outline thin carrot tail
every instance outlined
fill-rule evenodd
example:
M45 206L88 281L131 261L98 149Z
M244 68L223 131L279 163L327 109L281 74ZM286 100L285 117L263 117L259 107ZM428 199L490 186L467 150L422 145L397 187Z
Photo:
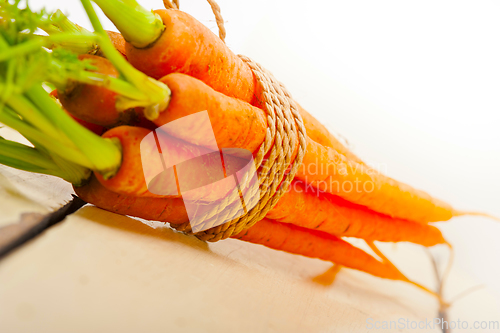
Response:
M450 305L446 302L445 302L440 293L433 291L422 285L409 279L401 272L399 270L378 248L372 241L366 241L367 245L375 252L375 254L381 258L383 262L391 266L395 270L399 272L402 278L400 279L403 281L409 283L426 292L429 293L438 299L441 307L447 307Z
M323 273L312 278L312 281L321 285L326 286L331 286L335 282L337 275L343 266L339 264L334 263L333 266Z
M448 262L444 272L441 278L441 280L439 284L439 292L438 290L439 295L442 295L444 287L445 282L449 276L450 273L452 268L455 254L454 249L449 244L450 248L450 254ZM444 309L450 307L453 302L453 301L449 303L443 302L441 304L441 308Z
M275 249L308 257L320 259L345 266L347 268L355 269L382 278L394 280L405 280L404 276L398 271L389 265L382 262L364 251L337 237L326 233L308 229L291 224L279 222L267 219L263 219L251 227L231 237L246 241L263 245Z
M439 302L440 306L440 308L445 309L449 307L450 305L449 303L445 301L440 293L433 291L424 286L420 284L415 282L408 279L406 282L411 284L424 291L436 297Z
M428 252L435 270L436 276L439 283L439 289L438 293L442 296L445 281L450 273L454 257L454 252L450 245L450 257L448 261L447 268L446 266L444 274L440 278L438 270L436 263L430 252ZM478 290L484 288L484 285L477 285L467 289L456 296L451 300L449 302L440 304L440 313L446 313L447 308L451 307L454 303L473 292Z
M489 218L494 220L500 222L500 217L494 216L493 215L481 212L467 211L454 211L453 214L453 216L479 216Z
M444 287L445 281L449 275L453 264L454 256L454 251L451 244L447 243L448 247L449 245L450 253L448 263L442 276L440 276L436 261L428 249L427 252L431 259L434 270L438 284L438 293L442 298ZM456 300L456 299L449 302L440 301L440 314L446 315L446 311Z

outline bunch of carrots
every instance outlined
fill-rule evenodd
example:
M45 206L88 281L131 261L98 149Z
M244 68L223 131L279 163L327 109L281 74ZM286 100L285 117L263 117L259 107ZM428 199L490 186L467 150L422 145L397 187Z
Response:
M0 40L0 96L2 103L0 122L22 134L31 144L30 146L0 138L0 163L24 170L57 176L72 183L76 192L82 199L103 209L122 214L179 225L189 221L184 201L178 190L177 174L163 179L160 185L167 187L162 194L152 193L145 179L143 166L154 161L144 161L144 151L157 151L157 145L145 146L143 139L155 129L176 120L207 110L218 148L240 148L255 153L266 137L268 121L262 100L262 89L249 66L231 51L220 38L187 13L172 9L146 10L133 0L94 0L121 33L104 31L89 0L81 0L95 31L90 32L73 23L62 13L34 12L15 1L1 3ZM384 278L408 282L429 291L405 277L375 246L373 242L410 242L427 247L447 243L438 228L427 223L448 220L456 216L479 213L461 212L424 192L390 178L372 169L355 155L312 116L298 105L307 133L307 147L303 161L289 189L262 221L232 237L296 254L317 258ZM181 159L188 160L200 155L200 150L207 149L206 134L194 124L189 128L169 128L168 133L156 134L156 143ZM213 166L208 158L184 171L189 179L209 175ZM373 256L345 241L341 237L355 237L365 240L379 258ZM241 167L238 156L225 158L224 172ZM196 200L210 202L211 192L201 192ZM361 191L345 190L344 183L357 184Z

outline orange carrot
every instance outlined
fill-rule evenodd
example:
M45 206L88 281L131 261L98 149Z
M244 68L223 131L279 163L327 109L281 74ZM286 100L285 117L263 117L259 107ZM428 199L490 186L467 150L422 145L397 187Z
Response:
M67 114L68 114L75 120L80 124L94 133L98 135L100 135L104 133L105 129L104 127L78 118L72 114L65 110ZM50 94L54 99L58 100L58 96L57 89L54 89Z
M74 187L75 193L85 201L95 205L100 208L123 215L128 215L142 218L150 220L160 221L180 224L188 221L188 217L185 208L183 200L175 198L152 198L128 196L111 191L99 183L99 181L93 176L86 185L79 187Z
M333 262L349 268L360 270L375 276L388 279L408 281L398 270L387 264L381 262L359 249L335 236L313 230L297 227L299 226L272 221L268 219L263 219L250 228L232 237L238 239L263 245L278 250Z
M315 186L324 191L332 194L336 194L352 202L363 205L373 210L392 217L424 223L429 222L447 220L462 213L456 211L449 205L407 185L377 173L373 170L352 160L347 159L336 150L322 145L308 137L308 144L302 167L295 177ZM203 58L199 53L206 49L195 43L197 36L203 36L203 29L200 23L199 31L194 28L193 38L183 34L179 36L175 34L176 29L168 29L172 25L189 22L190 16L177 11L159 11L164 21L169 20L176 23L165 23L166 29L158 41L150 47L139 52L144 56L143 63L148 63L153 60L147 57L161 54L161 59L166 61L164 65L156 63L156 68L162 68L170 64L174 71L182 69L176 65L175 59L182 63L187 55L181 52L188 50L205 60L206 64L190 61L184 71L192 73L230 95L232 90L235 94L246 91L238 83L221 79L228 73L222 69L233 63L232 69L241 74L246 65L236 57L219 41L214 44L213 52L221 47L220 53L209 54L215 58ZM240 120L226 109L223 116L228 115L229 119L220 119L220 126L225 126L229 129L244 128L241 123L237 126ZM234 103L222 103L223 97L231 98L221 94L218 98L208 99L206 104L211 103L222 108L234 106L244 108L241 104ZM214 65L213 60L227 55L221 62L229 61L225 66L214 67L216 76L209 75L203 68ZM160 46L175 37L181 42L171 44L184 45L186 48L170 47L165 49ZM180 103L183 109L188 110L184 114L202 111L187 108L197 103ZM199 138L189 135L191 142L200 144ZM127 45L127 55L132 63L134 58L129 56L130 45ZM234 134L227 130L230 139L234 139ZM262 111L245 109L256 114ZM259 121L252 124L262 125L265 123ZM216 135L218 142L221 135ZM212 34L213 40L218 39ZM214 80L217 76L221 80ZM224 91L224 87L231 90ZM226 82L226 87L221 83ZM181 113L174 117L180 117ZM241 82L246 81L241 78Z
M97 174L96 175L100 182L105 184L106 188L118 193L135 193L137 197L148 193L147 186L145 182L141 159L140 148L141 141L150 131L146 129L138 127L120 126L107 131L103 136L105 138L119 138L122 154L122 162L118 171L111 179L104 179L101 175ZM174 181L167 183L170 187L166 188L173 196L177 196L177 189Z
M96 173L97 179L108 189L117 193L134 196L175 198L180 196L179 183L185 183L184 188L198 189L192 194L184 194L184 200L215 201L225 196L232 188L215 183L224 177L223 170L229 175L241 169L245 164L245 160L231 156L224 156L224 165L220 161L220 155L218 151L211 153L201 147L190 145L157 131L155 140L143 140L151 131L142 128L125 126L121 126L106 132L103 138L118 138L121 143L123 157L121 166L117 174L108 180ZM266 217L282 222L290 223L306 228L319 230L337 236L348 236L371 240L390 242L406 241L428 246L446 243L438 228L419 223L397 219L371 211L365 207L348 202L338 197L320 192L298 181L293 181L289 191L279 200L277 205L268 213ZM168 159L190 161L203 154L202 159L189 165L178 166L176 171L170 167L163 169L158 149L158 144L164 152L163 156ZM156 177L147 185L143 165L146 165Z
M364 165L349 161L333 149L320 145L307 137L307 147L303 162L295 177L313 185L322 191L338 195L349 201L365 206L377 212L397 218L419 222L426 222L447 220L454 216L454 210L448 205L433 198L426 194L378 173ZM169 106L154 122L159 126L206 109L209 116L219 148L230 147L244 148L253 152L263 140L267 126L264 111L238 100L214 91L200 81L182 74L170 74L161 80L170 86L172 94ZM171 128L169 134L195 144L204 144L208 134L202 131L194 124L188 126ZM118 177L113 177L107 186L116 192L137 195L143 195L148 193L146 184L142 181L138 182L140 188L123 189ZM139 146L136 144L136 164L139 164L140 156ZM121 187L111 186L112 182ZM125 183L133 183L129 178Z
M207 28L187 13L176 10L157 10L153 12L162 18L165 29L160 37L149 47L139 49L127 42L125 47L127 58L132 65L149 76L159 79L168 74L177 72L187 74L196 77L209 85L216 90L230 96L239 98L245 101L250 101L254 99L255 83L250 68L228 49L222 41ZM251 77L251 83L245 82Z
M76 116L70 113L65 109L66 113L70 115L70 117L77 121L82 126L98 135L100 135L105 132L104 131L105 129L101 125L97 125L93 123L77 118ZM57 93L57 89L54 89L50 94L50 96L54 97L54 99L58 100L59 98Z
M198 146L191 145L167 135L161 131L157 131L149 139L144 140L148 134L153 134L150 130L138 127L128 126L118 126L103 134L103 138L114 138L120 141L122 149L122 163L117 173L108 180L96 172L97 179L108 189L115 192L134 196L175 198L181 196L179 185L190 193L183 193L184 200L199 200L207 202L214 201L222 198L233 189L229 183L216 183L227 174L233 174L243 168L250 161L224 154L224 164L221 160L221 153ZM170 161L184 161L175 168L173 165L163 166ZM145 183L147 175L153 175L149 184ZM191 189L198 189L195 191L188 191ZM145 170L143 166L149 167Z
M146 48L137 48L127 42L125 47L128 60L138 69L155 79L159 79L170 73L183 73L199 79L214 89L228 96L235 97L259 107L262 107L260 89L250 68L224 44L221 40L202 24L187 13L176 10L154 10L161 17L166 28L158 40ZM320 123L299 105L299 110L303 118L306 130L310 138L321 144L331 147L352 160L362 163L360 159L347 148Z
M308 138L308 145L302 168L298 172L296 177L327 192L338 195L350 201L366 206L371 209L393 217L421 222L448 220L453 216L461 214L445 203L435 199L423 192L379 174L361 164L348 160L334 149L326 147ZM223 44L211 33L207 33L215 43L213 47L206 48L204 43L197 43L198 39L205 35L201 23L198 28L193 28L187 22L195 21L188 15L178 11L166 11L157 11L166 28L157 41L140 52L142 64L147 63L160 70L168 68L173 71L183 71L191 73L230 96L243 93L243 100L249 99L245 91L254 91L252 102L259 106L257 89L252 75L246 88L239 85L249 75L238 76L246 65L227 49L223 48ZM134 53L135 48L127 44L126 49L128 59L137 66L141 66L128 52ZM179 25L192 28L189 35L183 29L177 30L172 27ZM217 65L212 72L211 66L221 61L222 65ZM151 73L146 69L141 69L156 77L159 73ZM231 127L236 125L228 121L226 126ZM167 43L175 38L178 43ZM317 171L311 172L310 167L315 167ZM202 60L194 61L195 55ZM359 184L363 190L357 189ZM372 186L372 191L366 188ZM346 189L346 184L351 187ZM159 55L156 59L152 58Z
M458 213L449 205L432 197L426 193L385 176L366 166L349 160L334 149L321 145L308 137L306 153L302 164L295 177L318 188L322 191L338 195L347 200L367 207L377 212L397 218L424 223L428 222L448 220ZM264 139L266 125L264 111L232 98L216 92L199 81L183 74L170 74L160 80L170 86L172 94L169 106L154 122L159 126L206 109L215 131L216 140L221 148L229 146L245 148L251 151ZM194 128L172 128L169 134L195 144L203 144L206 133L198 131ZM251 132L247 131L250 126Z
M415 189L410 186L383 175L368 167L349 160L331 148L325 147L311 140L308 140L306 153L301 166L295 177L308 183L325 192L338 195L347 200L367 207L380 213L394 217L423 223L448 220L453 217L463 214L453 209L449 204L432 197L425 192Z
M162 20L141 8L136 10L138 19L151 20L155 22L148 25L148 33L146 38L127 28L127 22L119 16L118 6L102 1L97 1L101 7L122 32L129 36L126 46L126 53L129 60L134 66L152 77L159 78L167 74L175 72L184 73L200 79L216 90L230 97L235 97L261 107L261 91L250 68L227 48L224 43L205 27L189 15L177 10L158 10L154 12ZM431 197L426 193L379 174L359 163L359 159L351 156L344 146L331 148L318 143L325 142L331 138L329 133L323 133L324 126L309 126L306 122L306 130L310 127L311 134L308 139L308 149L305 159L305 166L315 166L322 170L312 173L303 167L296 177L331 193L337 194L350 201L364 205L374 210L394 217L424 222L448 220L452 217L466 214L456 211L446 203ZM347 186L354 188L361 184L363 191L356 191L332 188L334 186ZM350 167L354 169L342 175L343 167ZM366 188L372 185L373 191Z
M126 42L122 35L120 33L111 31L106 31L106 33L111 41L113 45L120 54L126 59L126 55L125 46ZM102 56L103 56L102 51L101 53L100 49L97 55Z
M201 81L187 75L175 73L165 76L160 81L166 84L171 89L171 97L167 109L160 113L158 118L153 121L158 127L178 119L203 111L207 111L213 131L219 148L242 148L254 152L263 142L266 134L267 124L267 118L264 111L240 100L229 97L216 91ZM188 127L179 128L171 128L167 133L197 145L204 145L206 140L211 134L200 130L196 126Z
M232 237L238 239L267 246L274 249L313 258L317 258L350 268L359 270L378 277L406 282L434 295L442 302L439 295L423 286L408 279L389 261L382 255L382 261L377 260L363 251L342 240L335 236L325 233L267 219L263 219L250 228ZM103 209L124 215L129 215L151 220L168 222L174 224L181 224L187 222L188 218L183 201L177 198L155 198L133 197L115 193L102 186L95 178L91 178L90 182L81 187L74 187L75 191L82 199ZM373 242L367 242L370 246L374 247Z
M298 180L294 180L291 184L289 190L278 202L276 206L265 216L279 222L291 223L301 227L320 231L334 235L359 238L369 241L373 240L387 242L410 242L426 246L432 246L446 243L440 231L436 227L425 224L393 218L373 211L363 206L351 203L337 196L322 192Z
M130 110L125 112L117 112L115 107L117 94L105 88L94 85L74 82L73 84L69 84L64 91L58 91L58 96L61 103L71 114L78 118L88 122L103 126L108 126L120 124L131 123L137 117L134 111ZM97 68L92 72L96 72L114 77L118 77L119 73L113 66L110 61L102 57L90 55L80 55L78 59L87 59L91 61L91 65Z

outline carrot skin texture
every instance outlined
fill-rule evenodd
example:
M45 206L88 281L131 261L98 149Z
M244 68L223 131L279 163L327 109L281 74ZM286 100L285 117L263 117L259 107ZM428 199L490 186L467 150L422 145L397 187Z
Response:
M125 46L126 42L122 35L120 33L111 31L106 31L107 34L116 50L127 60ZM103 55L101 51L99 51L98 55Z
M357 248L337 237L316 231L298 227L293 225L272 221L268 219L263 219L250 228L231 237L238 239L263 245L274 249L332 262L350 268L362 271L378 277L395 280L407 281L407 279L398 271L389 265L381 262L360 249Z
M449 205L432 197L426 193L378 173L367 166L348 159L333 149L322 145L307 137L307 147L303 162L295 177L300 180L313 185L322 191L337 195L347 200L367 207L374 211L396 218L423 223L450 219L453 215L453 210ZM171 87L172 93L171 105L154 121L157 127L204 109L208 111L216 139L219 147L234 147L245 148L253 152L264 139L266 127L265 111L215 91L200 81L183 74L169 74L160 80ZM198 131L194 125L192 129L175 128L169 134L195 144L202 144L208 134Z
M351 203L337 196L318 191L298 180L294 180L291 184L289 189L272 210L265 217L280 222L294 224L298 226L331 234L340 237L355 237L370 241L395 242L410 242L422 245L427 247L446 243L444 238L439 229L431 225L393 218L373 211L363 206Z
M265 139L267 124L267 117L262 110L240 100L229 97L215 90L199 80L184 74L174 73L159 79L171 89L171 98L168 106L154 122L159 127L174 120L202 111L207 111L210 118L211 125L219 148L243 148L251 152L255 152ZM173 133L167 133L194 144L203 145L209 134L198 131L195 126L191 129L183 128Z
M375 211L393 217L422 223L442 221L448 220L454 216L455 210L448 204L431 196L427 193L388 177L364 165L350 161L333 149L321 145L308 139L306 152L301 166L295 176L296 178L314 186L322 191L338 195L347 200L367 207Z
M139 70L154 78L159 79L171 73L183 73L199 79L217 91L229 96L234 97L258 107L262 108L261 88L256 82L254 75L249 66L230 50L220 39L201 23L187 13L176 10L155 10L154 12L160 15L166 28L158 40L147 48L138 49L129 43L125 45L126 55L130 63ZM323 125L298 104L299 111L303 119L306 130L311 139L326 146L332 147L342 154L359 163L364 163L325 128Z
M432 198L424 192L413 189L406 185L379 174L372 174L372 170L356 164L346 159L336 151L317 143L309 137L307 150L303 165L296 177L309 183L313 184L322 190L330 193L337 194L350 201L364 205L375 211L397 218L410 220L424 223L429 222L447 220L453 216L453 209L448 205L438 200ZM337 190L331 186L328 186L328 182L337 182L341 185L349 181L351 187L358 183L363 187L371 184L374 188L374 193L368 193L357 191L345 191ZM324 170L316 173L302 172L312 166ZM344 176L339 171L344 168L351 171ZM143 50L149 51L153 48L158 46L162 43L158 42L151 47ZM184 15L177 12L172 15ZM210 75L203 80L211 79ZM198 68L195 74L202 70Z
M195 77L205 82L218 91L232 97L237 97L245 101L253 100L254 83L248 84L245 79L254 77L250 68L225 46L223 42L207 28L190 15L181 11L160 9L153 12L161 17L166 28L158 40L148 47L139 49L127 42L125 47L128 60L135 67L149 76L157 79L174 72L187 74Z
M130 123L132 119L136 116L134 112L127 111L123 112L118 112L115 106L117 94L107 89L93 85L77 83L76 82L66 91L58 91L59 100L66 110L76 117L85 121L102 126L112 126L121 123ZM90 59L92 65L97 68L93 72L96 72L117 78L119 74L110 61L102 57L91 55L80 55L78 59Z
M77 195L85 201L105 210L124 215L128 215L146 219L180 224L189 220L184 204L183 200L178 198L163 198L139 197L129 196L113 192L105 187L93 176L89 183L83 186L74 188Z
M371 211L365 207L351 203L332 195L312 191L294 179L290 188L267 215L268 218L283 222L291 223L306 228L319 230L337 236L348 236L372 240L391 242L407 241L427 246L431 246L445 242L439 230L435 227L424 224L396 219ZM172 173L161 179L158 185L146 184L144 176L141 152L141 142L151 131L139 127L121 126L110 130L102 136L106 138L117 138L121 141L123 158L121 167L115 176L106 180L96 173L97 180L109 190L126 195L135 196L163 198L176 198L180 196L177 190L178 177ZM197 179L201 177L208 187L204 188L196 186L196 180L193 180L193 187L197 187L196 197L190 198L185 195L184 199L211 201L219 199L232 189L220 187L210 180L216 173L218 165L210 159L205 159L203 164L195 164L190 167L188 179ZM168 155L182 155L186 161L200 154L197 146L185 145L175 146L176 141L170 141L162 139L161 132L158 136L161 147L168 147ZM239 163L240 159L234 157L230 160L225 157L226 163L224 167L232 174L244 165ZM152 193L154 186L159 186L164 196ZM146 157L155 154L156 145L151 152L147 152ZM146 164L158 162L152 160ZM215 159L221 158L216 154Z
M94 173L100 183L111 191L127 195L149 197L177 198L181 196L177 187L177 183L182 182L184 188L197 189L196 191L183 194L183 200L199 200L207 202L218 200L226 195L233 188L227 183L220 184L215 182L224 178L224 172L231 174L243 168L248 162L247 160L225 155L223 165L219 151L213 152L203 147L192 145L171 137L160 131L155 132L163 154L164 160L168 164L169 159L175 160L188 161L195 159L194 163L184 164L183 170L177 169L177 174L170 168L171 172L164 172L159 154L160 152L156 140L143 140L151 131L147 129L133 126L120 126L112 129L103 134L103 138L115 138L120 141L122 149L122 163L117 173L109 179L104 179L100 174ZM151 170L155 177L147 185L143 165L152 166Z
M98 135L102 135L104 133L105 129L104 127L78 118L74 115L70 113L65 109L63 110L76 121L80 124L94 133ZM54 89L49 95L58 100L58 94L57 89Z
M144 172L143 165L152 165L156 167L161 163L161 160L154 159L158 156L159 152L156 142L152 145L140 146L143 140L151 131L144 128L132 126L120 126L111 129L102 135L105 138L115 138L120 141L122 149L122 163L117 173L109 179L104 179L100 174L94 173L99 182L108 189L114 192L133 196L175 198L180 197L176 183L176 178L174 174L167 174L160 182L157 186L162 186L164 195L158 195L149 191ZM199 155L199 147L185 144L177 145L175 140L168 140L166 135L159 133L158 138L164 150L168 145L168 155L184 156L183 160L187 160ZM198 176L203 176L203 166L194 170L188 170L193 173L193 177L197 176L197 172L201 172ZM210 167L208 167L205 176L210 176ZM143 162L143 158L149 159ZM141 149L144 151L141 156Z
M143 138L151 132L144 128L128 126L120 126L112 129L103 134L102 137L107 138L116 138L120 140L122 152L122 162L120 168L116 174L109 179L104 179L100 174L95 173L96 178L107 188L112 191L119 193L136 193L138 197L148 192L144 176L141 159L140 143Z

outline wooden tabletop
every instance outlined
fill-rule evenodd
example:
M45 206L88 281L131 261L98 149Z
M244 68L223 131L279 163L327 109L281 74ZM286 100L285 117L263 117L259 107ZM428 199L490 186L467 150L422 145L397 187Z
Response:
M318 277L331 267L330 263L289 254L236 240L227 240L216 243L206 243L174 231L162 223L143 221L111 213L88 205L0 261L0 332L102 332L106 331L135 332L140 331L165 332L366 332L372 326L392 322L405 327L397 332L412 332L411 324L434 320L438 313L438 305L435 299L408 284L375 278L364 273L346 269L340 271L333 285L328 284L328 274ZM17 221L23 212L47 212L70 200L71 186L53 177L27 173L0 166L0 225L4 226ZM381 244L383 250L409 277L435 288L435 280L428 256L420 247L407 244ZM483 289L472 294L464 301L456 303L450 310L450 320L474 320L498 318L498 312L487 290ZM454 270L446 289L451 296L475 284ZM446 251L442 247L433 253L445 259ZM428 332L440 332L439 327L434 327Z

